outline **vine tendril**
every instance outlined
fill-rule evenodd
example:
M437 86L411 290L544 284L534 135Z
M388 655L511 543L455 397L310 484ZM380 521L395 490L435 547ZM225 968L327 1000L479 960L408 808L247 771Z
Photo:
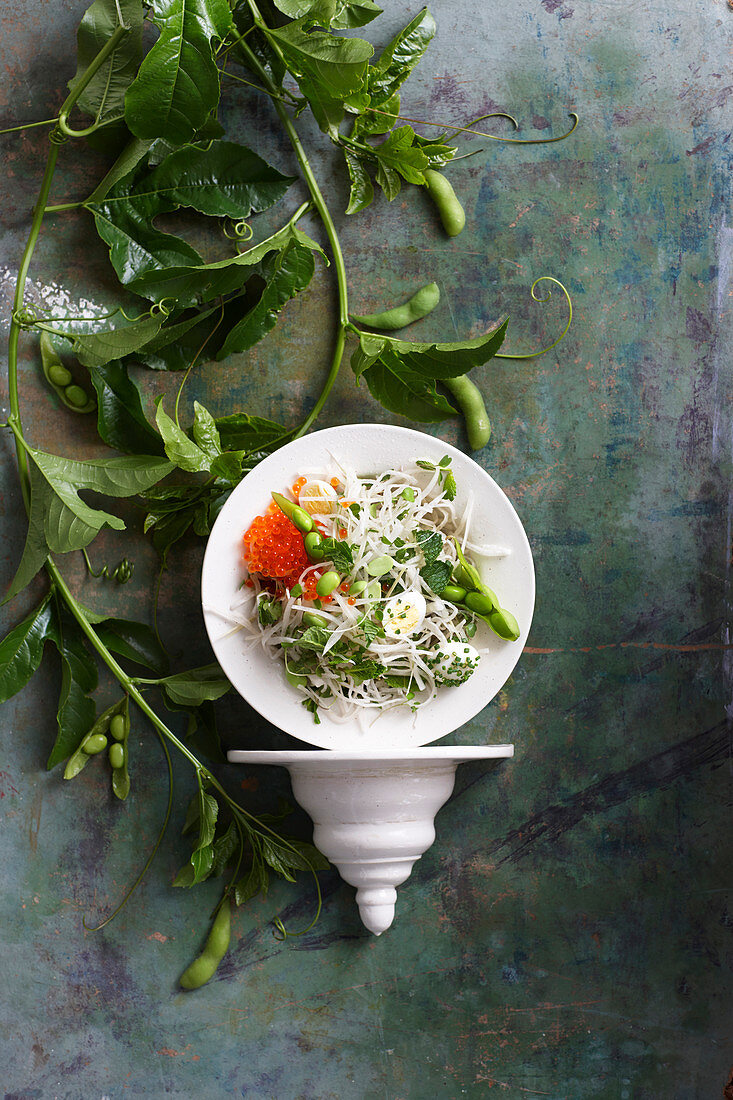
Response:
M533 282L530 289L531 296L536 302L545 303L551 299L551 288L547 287L547 292L544 296L538 295L535 291L539 283L546 281L559 287L564 295L568 306L568 317L567 322L562 332L552 343L538 351L522 354L496 353L494 358L519 360L528 360L540 357L560 343L566 334L572 322L573 310L571 297L565 286L558 280L551 276L541 276Z
M92 566L86 548L82 548L82 552L84 557L88 573L95 578L113 579L120 585L127 583L132 577L134 570L134 563L124 556L111 572L107 564L103 565L99 571L95 571Z
M508 143L528 145L535 144L548 144L563 141L573 133L579 124L579 115L574 111L569 112L569 117L573 119L573 125L566 133L554 137L544 138L524 139L503 137L474 129L470 126L458 126L454 124L442 123L412 118L405 116L393 114L376 108L368 107L367 111L395 118L402 121L454 131L458 133L469 133L502 143ZM508 119L513 123L515 130L519 127L514 117L504 112L493 112L479 117L472 122L479 122L489 118L499 117Z
M243 241L247 241L251 239L253 235L253 230L250 224L244 220L239 220L232 223L232 231L230 232L226 224L223 225L222 230L225 236L230 240Z
M55 117L51 119L17 125L0 130L0 135L26 130L30 128L56 124L59 118Z

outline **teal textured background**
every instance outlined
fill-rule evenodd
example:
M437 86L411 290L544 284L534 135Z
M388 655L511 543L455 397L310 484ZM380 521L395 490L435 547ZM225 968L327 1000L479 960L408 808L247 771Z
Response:
M575 323L561 347L535 362L496 362L475 372L487 398L495 436L478 458L514 500L535 552L539 600L528 648L510 682L490 707L455 736L461 742L514 741L516 759L498 767L462 765L454 798L438 816L438 839L399 892L397 924L379 940L362 930L350 888L326 873L323 917L306 936L279 944L271 934L274 915L296 929L309 921L313 900L307 885L279 886L235 915L233 949L212 983L192 996L177 991L177 977L200 943L216 884L185 893L169 886L185 852L177 834L191 790L191 775L177 767L174 827L136 900L103 933L84 933L81 916L104 915L133 877L156 833L165 805L164 764L146 726L135 723L131 800L114 806L101 771L90 768L70 787L43 766L53 734L55 675L47 668L2 712L3 938L0 1082L8 1100L142 1096L319 1100L542 1096L560 1100L703 1100L721 1096L733 1058L731 986L733 951L730 730L731 666L727 622L730 555L732 231L730 201L733 12L724 1L622 2L437 0L438 36L403 98L405 115L456 123L502 108L545 135L565 129L570 108L582 117L576 135L559 145L518 147L465 139L466 149L485 148L450 171L468 213L466 232L450 241L440 231L426 197L414 189L351 220L338 214L355 312L377 309L435 278L443 294L439 309L412 331L418 339L477 335L502 312L511 313L509 351L529 350L553 339L565 316L559 294L544 308L529 300L528 285L542 273L561 277L575 298ZM321 268L307 293L286 308L279 328L251 353L195 372L188 390L219 415L238 408L294 423L318 391L330 347L331 275ZM84 5L21 0L2 13L0 125L51 116L75 67L73 34ZM49 218L31 270L29 301L56 307L118 300L105 252L80 214ZM5 136L0 292L5 320L45 154L42 132ZM180 544L164 584L162 628L180 668L210 660L197 599L201 546ZM60 411L37 380L34 342L23 339L24 418L33 443L78 456L94 451L93 428ZM268 103L233 90L222 115L230 132L290 172L295 164ZM25 523L8 432L2 435L0 582L4 588L17 563ZM85 602L122 611L146 597L154 556L141 540L134 581L122 590L87 581L79 563L68 564ZM237 700L222 707L226 740L248 748L292 745ZM319 425L385 417L346 367ZM335 211L346 205L339 160L305 116L300 129ZM85 195L104 161L65 149L53 194L57 203ZM289 790L284 772L231 768L226 780L257 808ZM371 29L380 47L418 8L401 1ZM92 552L116 562L123 543L107 535ZM465 447L457 421L431 430ZM146 383L151 396L169 384L157 376Z

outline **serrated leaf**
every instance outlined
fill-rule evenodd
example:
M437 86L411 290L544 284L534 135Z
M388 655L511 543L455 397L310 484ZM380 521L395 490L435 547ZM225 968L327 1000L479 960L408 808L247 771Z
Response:
M368 89L374 106L380 107L394 96L424 54L436 31L435 20L425 7L396 35L382 53L378 61L369 68Z
M143 6L139 0L95 0L83 15L77 34L77 72L68 85L71 92L79 85L91 63L119 26L121 18L128 31L82 91L77 102L78 108L104 126L124 116L125 94L134 77L142 55Z
M224 40L233 22L227 0L156 0L153 6L153 19L160 29L160 36L143 61L126 97L125 118L130 130L140 138L162 137L176 144L183 144L195 134L218 104L220 89L220 79L214 55L213 42Z
M442 560L438 560L426 565L420 570L420 575L427 586L434 592L439 595L451 580L452 574L452 567L450 563Z
M0 642L0 703L7 701L27 684L39 666L52 617L52 608L50 604L50 594L40 604Z
M269 877L266 869L260 860L254 860L249 873L237 882L234 889L234 897L236 905L241 905L261 892L266 894L269 883Z
M227 864L239 847L240 841L239 835L235 823L231 822L226 831L214 841L213 848L212 873L216 877L223 872Z
M418 530L415 535L416 541L423 555L426 566L432 564L439 556L443 548L443 539L440 533L436 531Z

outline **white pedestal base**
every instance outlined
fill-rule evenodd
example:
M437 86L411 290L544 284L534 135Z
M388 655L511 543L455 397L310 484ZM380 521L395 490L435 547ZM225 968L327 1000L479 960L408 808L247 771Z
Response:
M329 750L259 751L229 751L228 758L231 763L276 764L289 768L294 796L314 822L314 843L338 869L343 879L357 888L356 898L363 924L377 936L387 929L394 919L397 886L408 878L414 864L435 840L434 817L452 794L457 764L471 760L513 757L514 745L425 747L396 750L336 751Z

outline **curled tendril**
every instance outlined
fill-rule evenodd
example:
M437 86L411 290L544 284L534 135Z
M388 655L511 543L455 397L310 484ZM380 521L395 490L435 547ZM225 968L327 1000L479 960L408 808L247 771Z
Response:
M547 292L543 295L536 292L537 285L543 282L553 283L560 288L566 300L568 307L568 317L567 322L562 332L552 343L538 351L522 354L497 353L494 358L520 360L528 360L540 357L560 343L566 334L572 322L573 310L571 297L565 286L558 280L551 276L541 276L532 283L530 290L531 296L534 301L541 303L545 303L550 300L552 293L551 287L547 287Z
M274 938L281 942L289 938L296 938L305 934L311 930L319 919L322 908L323 900L319 881L315 869L311 866L309 867L315 883L317 894L317 906L315 914L310 923L304 928L297 932L289 932L285 927L282 921L279 917L275 917L273 921L274 929L273 934Z
M38 323L38 315L32 307L23 306L13 311L12 316L13 322L21 328L31 328Z
M70 135L63 132L59 127L58 122L57 123L53 130L49 133L48 138L49 142L60 146L68 142Z
M563 141L573 133L579 124L579 115L574 111L569 112L569 116L573 121L573 125L566 133L554 137L526 139L504 137L477 130L472 128L474 124L489 118L506 118L513 124L515 130L518 129L518 123L514 117L504 112L494 112L483 115L476 119L468 126L460 126L453 124L410 118L406 116L396 115L376 108L368 107L367 111L395 118L406 122L429 126L434 126L444 130L452 131L456 134L461 133L469 133L502 143L529 145L536 144L548 144Z
M176 305L176 299L170 298L163 298L153 304L149 311L149 316L154 317L159 315L166 318L171 314Z
M253 235L253 231L251 225L243 219L232 223L232 227L231 232L225 224L223 227L223 232L226 237L231 240L242 241L247 241L251 239Z
M96 578L113 579L120 585L127 583L133 576L134 568L134 564L125 557L110 571L108 565L104 564L99 571L95 571L92 566L89 557L85 548L81 548L89 574Z

